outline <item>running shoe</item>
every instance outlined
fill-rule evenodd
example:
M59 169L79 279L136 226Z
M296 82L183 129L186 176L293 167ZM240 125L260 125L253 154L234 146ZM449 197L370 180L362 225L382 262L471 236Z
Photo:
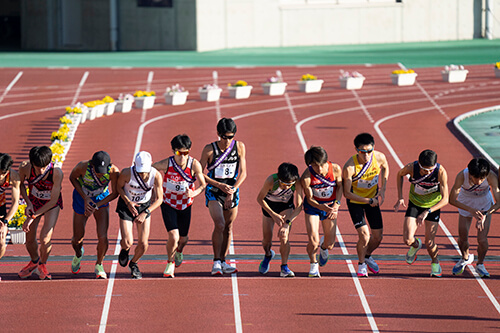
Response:
M418 247L416 248L412 246L411 246L406 255L406 261L409 265L410 264L414 263L417 258L417 253L422 247L422 241L418 238L416 238L416 239L418 243Z
M366 262L361 264L358 264L358 269L357 276L360 277L368 277L367 266Z
M95 270L96 278L99 279L106 279L107 277L107 276L106 272L105 272L102 264L96 264L95 266Z
M319 267L318 263L311 263L310 266L309 277L316 277L318 278L322 276L320 276Z
M442 277L442 271L441 267L439 263L431 263L431 272L430 276L433 277Z
M81 261L83 257L84 253L84 248L82 247L81 251L82 253L80 257L77 257L76 254L74 256L72 262L71 270L73 274L75 274L79 273L81 266Z
M129 250L126 250L122 248L119 254L118 260L120 265L123 267L126 267L128 263L129 259Z
M222 271L223 273L228 274L237 273L238 270L234 267L228 264L224 261L221 262Z
M263 274L267 274L269 270L270 266L270 262L275 256L275 251L271 250L271 255L269 256L264 256L264 258L261 262L259 266L259 273Z
M280 276L283 277L295 277L295 276L294 272L289 269L287 265L282 265L281 268Z
M462 274L466 266L474 261L474 256L473 254L469 254L469 256L467 260L464 260L462 257L457 264L453 267L452 272L454 275L458 275Z
M167 278L174 278L174 276L175 264L171 262L168 262L165 270L163 274L164 277Z
M221 275L223 274L221 265L221 261L219 260L215 260L217 261L214 261L211 273L211 275Z
M175 256L174 254L175 267L180 267L183 261L183 253L178 251L176 251Z
M377 264L373 258L373 257L370 256L369 258L365 258L365 263L367 264L367 268L374 274L378 274L380 269L379 270L379 265Z
M46 264L39 264L36 271L36 274L38 274L40 279L43 280L51 280L52 278L51 274L48 271L46 267Z
M38 266L38 259L36 263L33 263L33 261L30 261L18 274L19 277L23 279L30 277Z
M324 241L324 236L322 236L320 240L320 244L319 262L319 266L324 266L328 262L329 256L328 249L324 249L322 248Z
M133 279L142 279L142 273L141 273L137 264L137 263L130 261L129 266L130 272L131 270L131 275Z
M486 270L484 264L477 264L476 266L476 270L482 279L483 278L489 278L490 276L489 272Z

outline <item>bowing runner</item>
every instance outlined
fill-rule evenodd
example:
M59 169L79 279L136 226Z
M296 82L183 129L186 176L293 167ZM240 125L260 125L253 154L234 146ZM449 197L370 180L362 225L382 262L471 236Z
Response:
M385 155L381 152L374 150L374 139L372 135L368 133L361 133L355 137L354 143L357 154L353 155L345 164L343 168L343 180L344 194L346 198L350 216L358 234L357 251L359 263L357 275L361 277L368 277L367 267L374 274L379 274L379 266L371 256L374 250L378 248L383 238L383 223L380 208L384 201L387 181L389 173L389 167ZM365 221L365 214L368 221L369 228Z
M122 237L121 242L121 250L119 256L119 263L123 268L128 265L133 279L141 279L142 275L137 264L140 258L144 255L148 248L148 242L150 231L150 219L151 213L161 205L162 197L161 174L152 165L152 159L150 153L143 151L136 154L133 166L122 170L118 179L117 190L120 196L118 200L116 211L120 218L120 229ZM137 227L138 241L133 258L129 261L129 252L134 240L133 235L133 224L135 223Z
M103 261L109 245L108 237L109 217L109 202L117 198L118 194L116 187L119 173L118 167L112 164L109 154L103 151L99 151L94 153L91 160L85 160L78 163L73 169L69 178L74 188L73 195L73 231L72 244L75 254L72 261L71 270L73 274L77 274L80 270L82 260L84 252L83 244L85 233L85 228L89 217L93 215L96 222L96 229L98 238L96 263L94 271L97 279L106 279L107 275L103 267Z
M189 155L192 144L190 138L184 134L178 135L171 140L171 145L174 155L154 164L154 167L163 172L164 172L163 183L164 196L161 208L164 223L168 233L167 249L168 259L167 265L164 273L164 277L173 278L175 269L181 265L183 260L183 250L188 241L188 234L190 226L191 216L191 209L194 197L200 194L206 187L205 181L200 163L195 159ZM198 180L198 188L195 187L196 180Z
M328 250L333 249L335 242L338 212L342 195L342 174L340 166L334 163L328 161L328 156L326 151L321 147L313 146L305 153L304 157L306 165L308 166L302 175L301 180L305 198L304 203L304 210L308 240L307 251L310 258L310 266L309 277L320 277L318 262L316 259L316 251L320 248L319 261L319 266L324 266L328 262L329 256ZM320 239L319 236L319 225L321 221L324 236Z
M32 260L17 274L21 278L27 278L34 273L39 275L39 278L43 280L50 280L52 277L48 271L46 265L52 246L51 239L53 231L57 221L60 210L63 206L61 191L61 186L63 178L63 173L61 169L52 165L52 152L48 146L34 146L29 153L29 161L23 161L19 168L20 184L20 192L26 203L25 214L27 218L23 225L23 230L27 233L26 238L26 248ZM40 233L40 247L38 247L36 236L37 236L37 229L42 216L44 216L44 223ZM28 184L29 194L24 183L26 180Z

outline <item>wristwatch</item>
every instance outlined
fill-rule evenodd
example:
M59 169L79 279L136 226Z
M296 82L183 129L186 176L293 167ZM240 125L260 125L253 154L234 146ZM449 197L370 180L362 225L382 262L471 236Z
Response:
M373 198L370 198L369 204L371 204L369 205L373 204L374 201Z
M340 200L336 199L334 202L334 204L338 204L340 207L341 203Z
M147 218L150 217L151 213L149 209L148 208L143 211L147 214Z
M432 212L430 208L428 210L428 214L431 214Z
M290 226L291 226L292 222L291 221L287 219L285 222L287 224Z
M1 219L4 224L7 225L8 225L9 220L5 218L3 218Z

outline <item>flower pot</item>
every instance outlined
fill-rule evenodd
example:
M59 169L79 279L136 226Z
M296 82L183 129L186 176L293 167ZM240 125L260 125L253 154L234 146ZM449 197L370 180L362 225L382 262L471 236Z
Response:
M103 116L104 114L105 108L105 104L99 104L101 105L97 105L93 108L96 109L96 117L98 118Z
M400 86L410 86L414 84L417 76L417 73L406 73L404 74L391 74L392 83L395 85Z
M500 78L500 69L496 67L494 68L495 72L495 76L498 78Z
M365 78L366 77L342 77L344 78L339 78L341 88L349 90L354 90L361 89L363 85Z
M297 82L299 86L299 90L302 92L309 93L316 93L320 91L324 82L324 80L302 80Z
M136 108L145 109L149 109L153 108L156 96L147 96L145 97L136 97L135 100L135 106Z
M131 111L134 100L118 100L115 109L115 111L118 112L126 113Z
M464 82L466 79L468 72L468 70L463 70L441 71L443 81L451 83Z
M105 106L105 110L104 112L106 116L110 116L111 115L115 112L115 107L116 109L117 102L113 102L109 103L106 103Z
M199 90L200 98L202 101L206 101L211 102L219 100L222 90L221 88L211 89L206 89L200 88Z
M89 108L87 112L87 120L94 120L97 116L97 108L95 107L91 108Z
M12 228L8 228L8 229L10 236L10 242L13 244L25 244L26 240L26 233L21 229Z
M283 82L275 82L273 83L263 83L262 86L264 93L264 94L272 96L279 96L284 94L286 90L287 83Z
M246 86L230 86L228 87L229 95L231 98L238 99L246 99L250 97L251 91L253 87L248 85Z
M164 93L166 103L170 105L183 105L186 103L187 97L190 93L187 91L184 91L180 92Z

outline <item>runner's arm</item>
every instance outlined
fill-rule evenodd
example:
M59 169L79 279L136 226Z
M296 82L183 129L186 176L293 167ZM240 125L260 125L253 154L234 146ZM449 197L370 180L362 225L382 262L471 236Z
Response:
M442 197L442 198L437 204L430 208L430 211L433 212L438 210L446 206L449 202L449 198L448 179L447 173L443 166L441 164L438 176L438 178L440 185L440 190Z
M386 158L384 154L380 152L377 152L378 154L377 160L381 161L380 166L381 169L379 181L379 192L377 196L377 199L379 200L379 206L382 205L385 200L385 195L387 182L389 174L389 166ZM380 197L382 199L378 199Z
M169 158L166 158L162 160L154 163L152 166L153 167L159 171L165 172L168 170L169 162Z
M10 180L12 188L12 202L8 212L4 218L8 221L10 221L16 213L18 209L19 205L20 191L20 177L18 172L12 169L10 171Z
M152 198L154 198L154 202L150 205L149 210L151 212L152 212L156 209L161 206L163 199L163 186L162 188L163 182L161 172L157 171L155 177L154 186L153 191Z
M198 187L193 191L191 195L188 196L192 197L195 197L201 193L203 192L206 187L205 177L204 176L202 170L201 164L195 159L194 158L192 166L193 176L197 179L198 183Z
M355 194L351 191L352 185L352 178L354 174L355 170L354 165L351 158L344 166L342 175L343 177L343 190L345 198L350 200L354 200L360 202L362 202L368 204L370 203L370 198L367 198L359 196Z
M119 177L120 171L118 167L114 165L112 165L110 171L110 175L111 193L96 204L97 208L103 206L116 199L119 195L117 188L117 182Z
M403 207L407 207L406 206L404 199L403 191L404 177L407 175L412 175L413 165L413 163L409 163L398 171L396 176L397 184L397 190L398 200L394 206L394 210L397 212L401 204Z
M492 214L500 208L500 192L497 178L493 171L490 171L487 180L489 184L495 200L495 204L485 213L490 215Z
M284 216L281 215L273 211L265 200L265 198L268 192L272 190L273 185L274 181L272 176L268 176L270 177L267 177L261 189L258 194L257 199L257 201L262 208L267 212L278 226L281 226L284 222Z
M237 144L240 162L239 160L239 174L236 182L233 186L235 190L236 189L240 187L240 186L245 180L247 176L246 155L246 148L243 142L239 141L238 140Z

